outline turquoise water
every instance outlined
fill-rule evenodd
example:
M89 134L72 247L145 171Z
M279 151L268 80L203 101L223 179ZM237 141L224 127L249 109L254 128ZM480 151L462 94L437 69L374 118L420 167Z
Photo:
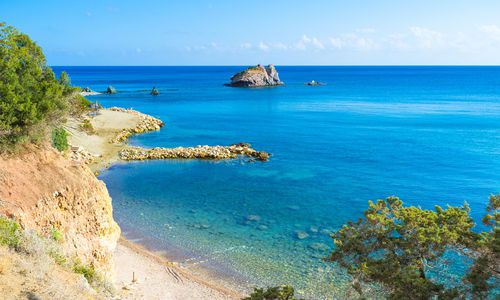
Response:
M167 125L160 131L133 137L130 143L147 147L159 146L224 145L247 141L257 149L272 153L271 161L264 163L250 163L240 160L221 162L197 161L153 161L115 164L99 176L107 185L112 196L115 217L127 237L139 238L188 268L216 270L217 274L247 287L288 283L296 286L300 293L312 299L347 297L345 274L334 265L320 260L331 250L332 242L328 234L346 222L360 216L368 200L397 195L408 204L431 208L436 204L462 205L467 200L477 221L482 216L488 195L500 191L500 67L277 67L286 86L274 88L252 89L229 88L222 85L241 67L56 67L56 71L67 70L75 84L101 91L111 84L119 90L118 94L91 97L105 106L131 107L162 119ZM329 85L310 87L302 84L313 79ZM155 85L162 94L153 98L148 91ZM308 233L305 239L296 238L299 231Z

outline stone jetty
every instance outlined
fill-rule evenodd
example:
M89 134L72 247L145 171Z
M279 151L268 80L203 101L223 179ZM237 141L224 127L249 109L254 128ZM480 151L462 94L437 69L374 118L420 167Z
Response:
M127 109L116 107L112 107L108 110L114 111L118 111L127 113L139 116L141 120L134 128L124 129L113 138L109 141L116 144L124 141L132 135L146 132L159 130L164 124L161 120L148 115L131 109Z
M219 160L233 159L239 156L245 156L253 160L262 161L267 161L271 157L269 153L262 151L257 151L250 146L250 144L244 143L240 143L229 146L202 146L188 147L166 148L157 148L147 149L139 147L128 147L120 151L119 155L121 159L126 161L137 160L177 159L196 159Z

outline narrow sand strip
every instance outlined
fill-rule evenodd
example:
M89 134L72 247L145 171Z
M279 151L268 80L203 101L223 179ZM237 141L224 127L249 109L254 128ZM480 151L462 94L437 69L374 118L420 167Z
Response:
M214 285L200 278L199 279L164 259L147 250L143 247L121 238L117 247L115 254L115 269L116 273L115 282L116 289L121 289L120 294L124 299L177 299L181 300L190 299L196 300L197 299L203 300L210 299L218 300L241 299L242 295L232 291ZM135 284L133 281L135 277Z

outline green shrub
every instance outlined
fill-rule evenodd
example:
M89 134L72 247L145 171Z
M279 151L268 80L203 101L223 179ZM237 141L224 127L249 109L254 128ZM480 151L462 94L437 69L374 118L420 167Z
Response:
M67 106L63 96L64 86L59 83L51 69L46 65L46 61L41 48L26 35L21 33L11 26L0 23L0 146L5 149L23 142L29 142L38 141L45 136L47 125L59 120Z
M285 284L284 286L271 287L266 290L259 288L254 289L254 293L251 293L249 297L243 298L243 300L298 300L294 296L294 288Z
M52 133L52 143L53 147L62 152L68 149L69 148L68 141L68 133L62 128L55 128Z
M51 238L55 241L58 242L62 241L63 237L62 233L58 230L56 228L52 228L50 234Z
M82 274L86 279L89 283L93 283L98 280L97 274L95 270L92 266L86 266L84 265L80 262L76 262L73 267L73 271L78 274Z
M14 221L10 219L4 217L0 217L0 245L8 246L9 247L14 248L18 247L22 233L21 227Z
M80 124L80 128L88 134L94 134L95 132L95 130L92 124L89 119L84 119L82 123Z
M62 252L57 249L50 249L47 254L53 259L55 263L61 266L65 266L67 262L67 259L65 255L61 253Z

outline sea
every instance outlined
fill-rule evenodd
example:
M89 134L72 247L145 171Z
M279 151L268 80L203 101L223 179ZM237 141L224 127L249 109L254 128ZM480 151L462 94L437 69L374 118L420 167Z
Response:
M116 106L135 109L163 120L166 125L159 131L133 136L128 143L144 147L168 147L206 145L229 145L241 142L248 142L257 150L273 154L268 162L253 162L243 158L226 161L178 160L119 162L100 172L99 178L106 183L113 201L114 217L122 229L124 236L166 257L195 274L209 277L227 287L247 292L254 288L286 284L292 285L300 296L310 299L342 299L353 297L349 275L337 265L326 260L334 245L330 234L347 222L361 217L370 201L398 195L406 204L433 210L435 205L469 205L474 219L479 223L490 195L500 192L500 67L426 66L276 66L284 85L270 88L235 88L224 86L234 73L243 70L245 66L159 67L101 67L54 67L55 72L68 71L73 84L102 92L111 84L118 92L112 95L105 94L88 97L105 107ZM311 79L325 84L320 86L305 86ZM154 86L161 92L157 97L149 94ZM371 294L375 299L379 289L374 286Z

